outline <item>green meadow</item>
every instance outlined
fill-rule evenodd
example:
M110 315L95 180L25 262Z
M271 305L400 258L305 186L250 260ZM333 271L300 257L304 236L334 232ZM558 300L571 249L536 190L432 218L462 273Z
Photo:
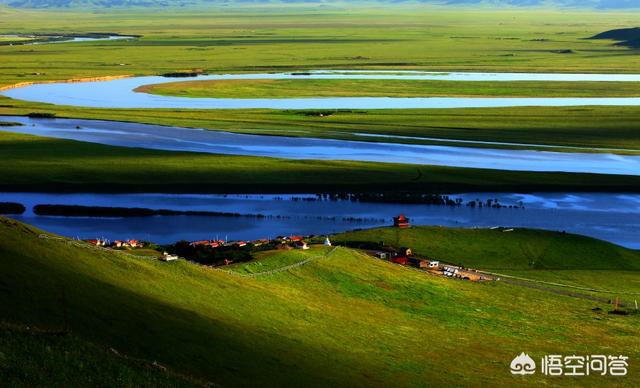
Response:
M521 71L635 73L640 63L633 50L612 45L613 41L585 39L607 30L638 25L634 13L541 10L451 9L426 6L366 7L330 5L323 7L304 5L253 6L211 7L204 11L168 10L155 12L131 10L104 12L0 10L3 21L0 33L68 33L111 32L144 36L137 40L57 44L51 45L2 47L1 83L8 84L24 80L55 79L118 74L156 74L183 69L200 68L209 72L233 72L295 70L330 68L426 69L436 71Z
M302 75L299 79L275 80L225 80L187 81L148 85L137 88L137 92L184 97L199 98L205 97L216 98L282 98L305 97L595 97L640 97L640 82L531 82L527 81L509 82L426 81L418 80L329 80L307 79Z
M422 386L640 386L639 314L630 306L640 295L640 251L568 233L518 229L513 231L427 227L362 230L331 236L339 247L259 252L254 260L219 269L184 261L160 262L150 250L146 259L43 236L46 232L0 216L0 385L15 386L286 386L405 387ZM210 7L205 10L90 10L30 11L0 7L0 35L98 32L140 35L140 39L34 45L0 44L0 85L119 75L152 75L195 69L208 73L291 72L320 69L605 73L638 73L640 58L636 50L588 37L615 28L638 26L635 13L543 10L454 9L428 6L254 5ZM0 122L0 191L62 192L278 193L384 191L399 190L427 192L565 191L640 192L640 176L520 172L398 164L268 158L128 148L17 134ZM362 134L427 137L437 140L383 138L390 142L455 145L453 141L523 143L495 145L469 143L464 146L517 148L631 154L640 152L640 107L608 107L312 111L273 110L99 109L33 103L0 97L0 116L50 113L58 117L116 120L271 135L382 141ZM192 97L391 96L639 96L640 83L548 82L481 83L295 80L287 81L235 82L183 82L144 87L145 92ZM594 376L581 378L513 377L508 369L512 359L523 351L538 360L546 354L605 354L630 356L630 375L625 378ZM417 254L498 274L504 280L478 283L443 278L369 257L356 247L382 241L391 246L411 246ZM605 301L620 297L630 315L609 314L613 307ZM271 275L253 276L310 259L308 263Z
M262 253L256 261L229 267L235 274L180 261L167 263L134 258L115 252L106 252L38 237L41 231L5 218L0 221L0 282L1 321L54 331L68 325L74 337L97 349L112 348L131 358L155 361L172 372L223 386L359 386L490 385L575 386L576 378L555 378L539 375L516 378L508 371L512 358L524 351L537 359L546 354L628 354L631 374L625 378L591 376L580 379L582 386L638 386L639 344L637 334L638 315L619 316L606 313L613 308L606 304L500 282L475 283L443 278L375 259L343 246L333 251L319 245L308 251L275 251ZM400 241L433 241L434 255L444 254L440 247L457 246L454 257L475 257L479 250L495 253L478 266L522 268L541 254L536 247L551 244L562 247L564 252L582 252L592 248L611 270L638 271L638 253L592 239L531 231L511 235L498 231L480 232L475 246L457 243L465 231L421 229L398 232ZM0 371L13 370L10 382L19 385L27 381L19 368L30 369L30 363L19 364L14 361L31 357L25 351L43 345L8 341ZM239 275L245 271L256 272L256 262L269 269L312 257L318 257L305 265L272 275L250 278ZM541 259L547 269L579 265L574 259L557 256ZM601 270L602 264L589 258L581 262L582 271ZM75 365L61 363L53 356L41 364L58 366L68 372ZM370 232L376 241L396 232L383 229ZM365 234L348 234L344 237L366 239ZM54 354L64 345L48 345ZM422 253L429 243L415 245ZM504 246L490 244L506 238ZM94 359L92 355L86 365L90 371Z
M142 35L138 40L0 46L0 85L112 75L152 75L181 70L200 69L208 73L302 71L309 69L416 69L434 71L490 71L635 73L640 63L636 50L615 46L613 41L585 39L608 29L636 26L634 13L538 10L452 9L433 7L355 7L346 12L342 5L325 6L274 5L212 8L202 12L180 10L169 12L119 11L103 12L0 10L3 20L0 33L85 33L98 31ZM87 109L22 102L0 97L0 114L25 114L35 111L55 112L62 117L83 117L177 125L278 135L353 138L352 132L469 140L525 143L551 145L562 147L621 148L633 153L640 149L638 126L639 107L534 108L417 110L338 112L325 117L309 116L288 111L224 111ZM445 83L345 82L325 83L302 81L251 84L225 83L221 95L243 97L253 94L272 97L345 94L368 95L556 96L637 96L636 83ZM184 95L202 95L210 92L189 87L178 92ZM427 140L385 139L400 142L434 143ZM176 93L158 85L158 92Z
M110 146L26 135L0 131L0 190L9 191L130 192L199 193L251 193L270 192L293 193L299 192L388 191L399 190L429 192L477 192L530 190L535 191L636 192L640 190L640 177L611 175L527 172L456 168L437 166L341 161L301 160L165 151Z
M0 322L0 370L4 387L36 386L107 386L130 387L148 386L161 387L197 387L202 385L197 381L180 376L173 375L148 363L128 359L104 346L100 346L71 334L63 335L40 330L32 326Z

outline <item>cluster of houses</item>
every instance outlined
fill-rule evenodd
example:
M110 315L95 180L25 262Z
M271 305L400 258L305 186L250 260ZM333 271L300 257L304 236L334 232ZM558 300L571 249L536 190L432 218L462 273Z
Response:
M398 249L391 247L383 247L382 249L368 252L378 258L383 260L387 260L393 263L407 266L408 265L423 269L436 269L440 267L440 263L439 261L416 257L414 256L411 248L406 247L402 247Z
M442 263L439 261L415 256L411 248L407 247L402 247L398 249L391 247L382 247L381 249L367 252L378 258L389 261L396 264L415 267L438 275L447 277L474 281L493 280L493 278L489 276L474 270ZM410 228L410 222L408 218L402 214L393 218L393 226L399 228Z
M442 274L447 277L449 277L467 280L476 281L493 280L493 278L487 275L478 272L472 269L467 269L460 267L447 265L442 268Z
M251 246L256 247L271 243L276 245L281 245L291 247L297 249L307 250L309 247L308 243L304 241L305 237L303 236L293 235L291 236L279 236L272 240L266 239L261 239L249 241L236 241L214 240L204 240L191 242L190 245L194 247L208 247L212 248L225 247L236 247L238 248L250 245ZM324 246L331 246L331 242L327 236L324 241Z
M412 249L408 247L395 248L390 246L384 246L375 250L366 250L369 254L383 260L405 266L409 266L428 271L434 274L447 277L475 281L494 280L489 276L474 270L442 263L440 261L421 257L414 255ZM279 236L274 239L261 239L249 241L227 241L218 239L193 241L188 244L194 247L203 247L214 248L227 247L240 248L249 246L256 247L272 243L277 249L297 249L306 250L310 248L306 240L315 236L306 237L297 235L290 236ZM84 240L96 246L116 248L137 248L144 247L144 243L134 239L124 240L117 240L112 243L105 239ZM402 214L393 218L393 226L399 228L410 228L410 220ZM165 252L159 259L165 261L177 260L179 256ZM333 246L330 240L327 236L322 243L326 246ZM234 261L225 259L224 264L230 264Z
M106 239L89 239L84 241L90 244L101 247L120 248L141 248L145 246L144 242L139 241L134 239L124 240L116 240L112 242Z
M489 276L471 269L466 269L462 267L442 263L437 260L430 259L414 256L411 248L405 247L398 249L390 247L384 247L384 249L367 252L380 259L389 261L393 263L405 266L411 266L420 269L425 270L437 275L460 279L475 281L491 280L493 279Z

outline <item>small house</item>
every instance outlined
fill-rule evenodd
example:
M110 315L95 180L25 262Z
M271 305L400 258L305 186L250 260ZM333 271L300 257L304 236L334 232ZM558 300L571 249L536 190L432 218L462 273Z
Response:
M332 244L328 237L326 237L323 244L325 246L332 246Z
M407 247L401 247L399 251L399 255L404 256L412 256L413 254L412 249Z
M162 257L159 259L162 261L171 261L178 260L178 256L177 255L169 254L168 252L164 252Z
M374 254L374 256L380 259L386 260L389 257L387 252L381 251L376 251Z
M254 240L252 243L252 245L258 247L256 246L261 246L269 243L269 240L267 239L261 239L257 240Z
M300 249L305 250L309 249L309 247L307 243L303 241L297 241L294 246L295 246L296 249Z
M410 264L418 268L429 268L429 264L430 262L428 260L416 258L410 258L408 259Z
M127 241L127 245L133 248L140 247L144 246L143 245L142 243L137 240L133 239L131 239Z
M398 216L393 218L394 223L394 227L401 228L406 228L410 227L410 224L409 219L402 214Z
M409 262L407 257L396 257L391 260L393 263L403 265L408 265Z

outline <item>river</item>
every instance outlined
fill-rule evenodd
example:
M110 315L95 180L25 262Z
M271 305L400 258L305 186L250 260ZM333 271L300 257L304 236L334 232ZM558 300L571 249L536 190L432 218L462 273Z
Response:
M5 116L1 120L22 123L22 126L1 127L1 130L27 134L83 141L116 146L148 148L152 149L285 158L290 159L313 159L397 163L525 171L548 171L628 175L640 175L640 155L622 155L610 153L581 152L557 152L520 149L498 149L432 145L422 145L376 142L240 134L220 131L95 120L63 119L40 119L18 116Z
M489 97L429 97L425 98L357 97L291 98L195 98L157 95L134 92L136 88L146 85L191 80L312 79L370 79L472 81L484 82L489 81L570 81L574 82L595 81L615 81L640 82L640 74L563 74L527 73L440 73L412 71L364 71L320 70L297 75L293 73L213 74L190 78L175 78L156 76L134 77L95 82L37 84L6 90L0 94L16 99L62 105L85 107L114 108L228 109L370 109L453 108L484 108L538 106L590 106L595 105L640 106L640 97L557 97L553 98Z

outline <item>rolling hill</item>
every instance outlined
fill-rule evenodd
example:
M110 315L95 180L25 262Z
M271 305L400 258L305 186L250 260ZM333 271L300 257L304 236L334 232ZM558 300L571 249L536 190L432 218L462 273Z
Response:
M589 39L611 40L618 41L615 45L619 46L623 46L633 48L640 48L640 27L629 28L615 29L603 32L596 35Z
M0 321L55 331L67 325L75 338L102 348L112 348L129 357L156 361L173 371L224 386L409 386L462 384L476 386L521 384L526 381L511 376L508 367L514 356L525 350L536 358L546 354L592 354L616 352L630 356L632 371L638 368L640 341L635 334L638 314L624 317L607 314L608 305L499 282L476 283L442 278L372 258L351 249L316 246L307 251L266 251L253 262L235 265L223 271L199 266L181 260L169 263L130 257L116 252L95 250L87 246L69 244L64 240L41 238L42 231L6 218L0 218ZM627 262L639 254L593 240L590 246L605 260L613 260L609 268L630 268L636 264ZM524 247L553 243L569 246L575 241L558 236L532 233L509 236ZM638 374L623 380L598 376L583 379L586 385L638 386ZM256 265L271 269L309 259L306 264L271 275L248 277L242 273L256 273ZM516 269L529 258L516 250L502 252L499 245L492 248L500 266L507 257L513 256ZM572 386L576 380L535 375L534 385ZM446 247L447 234L410 228L411 236L425 241L439 238ZM14 359L27 357L15 346L1 349L7 362L0 363L0 375ZM473 255L474 247L467 253L465 244L459 246L460 255ZM584 273L594 263L585 262ZM505 233L490 231L501 237Z

